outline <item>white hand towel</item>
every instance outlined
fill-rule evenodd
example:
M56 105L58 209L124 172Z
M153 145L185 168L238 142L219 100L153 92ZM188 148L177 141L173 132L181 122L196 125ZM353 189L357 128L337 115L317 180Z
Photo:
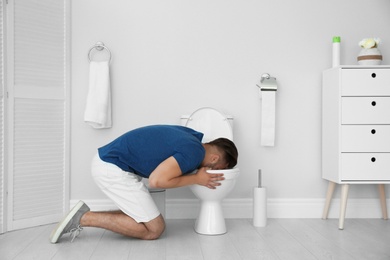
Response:
M109 65L109 61L90 61L89 82L89 87L84 116L84 121L96 129L108 128L112 127L111 110L111 91L110 86Z

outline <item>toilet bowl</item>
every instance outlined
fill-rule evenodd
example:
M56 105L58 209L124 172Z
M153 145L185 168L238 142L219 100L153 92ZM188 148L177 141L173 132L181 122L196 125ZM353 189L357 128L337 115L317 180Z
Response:
M231 192L235 185L237 177L239 176L239 168L232 168L234 169L220 170L209 170L206 172L213 173L224 173L225 180L221 181L221 185L214 189L210 189L204 186L198 185L191 185L190 188L194 195L199 199L201 204L199 214L196 220L194 228L196 232L200 234L211 235L218 235L223 234L227 232L223 211L222 206L222 200Z
M231 192L234 187L239 174L239 168L232 168L234 169L214 170L208 170L209 173L223 173L225 179L221 181L221 185L216 187L216 189L210 189L204 186L198 185L191 185L190 188L194 194L200 201L200 208L198 216L196 220L194 229L197 233L207 235L220 235L227 232L221 201ZM233 140L232 122L233 118L225 115L216 109L207 107L198 109L189 116L182 116L182 125L189 127L204 134L202 141L204 143L209 142L218 138L222 137Z

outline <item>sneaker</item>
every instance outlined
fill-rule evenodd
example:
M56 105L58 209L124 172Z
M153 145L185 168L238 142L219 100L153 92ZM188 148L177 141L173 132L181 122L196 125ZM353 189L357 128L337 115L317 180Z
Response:
M79 201L64 218L61 222L59 222L55 229L52 232L50 236L50 242L54 244L58 242L58 241L62 235L67 233L71 233L72 238L71 242L79 235L82 229L80 225L80 220L83 215L87 212L91 210L90 209L83 201Z

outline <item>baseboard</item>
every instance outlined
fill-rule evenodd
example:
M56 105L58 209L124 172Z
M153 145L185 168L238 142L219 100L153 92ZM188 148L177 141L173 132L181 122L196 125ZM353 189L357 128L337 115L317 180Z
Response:
M321 218L325 200L323 199L268 199L267 208L267 216L270 218ZM165 217L168 219L196 219L200 205L198 199L167 199L165 206ZM347 205L346 218L381 218L382 216L379 199L349 199ZM222 204L225 216L225 218L252 218L253 210L253 200L250 198L244 198L240 199L225 199ZM91 210L97 211L116 210L116 206L108 199L106 200L83 200L90 206ZM333 199L330 208L328 218L339 218L340 199ZM70 206L72 207L79 201L77 200L70 200ZM386 205L389 207L389 200Z

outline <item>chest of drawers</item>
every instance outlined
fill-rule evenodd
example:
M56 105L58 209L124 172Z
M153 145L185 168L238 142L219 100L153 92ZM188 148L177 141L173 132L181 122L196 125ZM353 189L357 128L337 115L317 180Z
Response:
M383 211L386 204L383 184L390 184L390 66L343 66L323 71L322 99L322 177L329 181L328 193L323 218L326 218L331 197L336 184L343 184L340 214L340 221L339 228L343 228L344 217L349 184L379 184ZM387 209L384 213L384 217L387 218Z
M322 123L322 174L323 178L336 183L390 183L390 67L340 67L327 70L323 73L323 100Z

